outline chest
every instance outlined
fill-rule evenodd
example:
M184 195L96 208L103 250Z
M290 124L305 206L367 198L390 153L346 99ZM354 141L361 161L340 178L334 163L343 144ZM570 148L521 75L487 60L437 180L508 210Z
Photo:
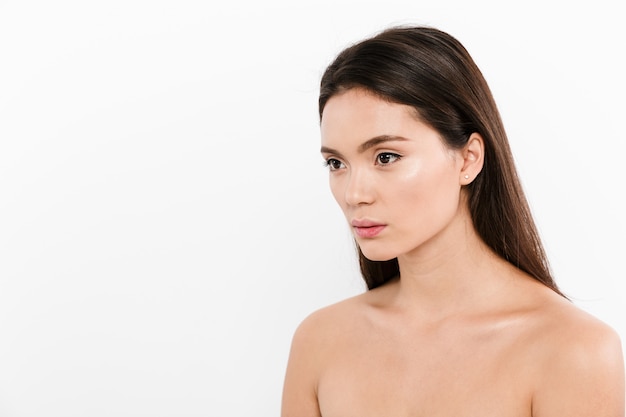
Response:
M423 416L488 417L529 417L531 413L530 366L521 341L504 334L491 333L479 334L460 331L441 334L390 334L371 332L363 334L356 332L337 342L323 369L318 386L318 399L323 417L419 417Z

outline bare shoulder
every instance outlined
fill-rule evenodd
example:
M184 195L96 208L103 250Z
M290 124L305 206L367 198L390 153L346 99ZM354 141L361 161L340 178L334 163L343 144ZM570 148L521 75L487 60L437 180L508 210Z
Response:
M542 307L538 310L536 318L538 325L536 331L542 332L546 357L550 358L557 357L562 358L568 356L570 360L594 354L599 359L609 360L623 357L620 337L612 327L580 308L573 303L557 295L550 295L541 299Z
M349 328L359 321L362 316L362 309L365 304L365 300L368 294L366 293L349 298L321 308L308 315L300 324L296 330L294 336L294 344L301 343L318 348L317 352L322 354L324 345L336 343L339 336L345 333L345 329Z
M349 327L350 323L356 320L362 296L356 296L320 309L312 313L301 322L294 333L288 362L283 391L281 413L281 417L321 417L317 396L318 383L325 364L341 342L342 336Z
M624 365L621 341L617 332L605 323L566 300L556 295L545 295L541 296L541 307L537 308L533 316L535 325L531 331L537 344L537 368L538 372L533 397L533 417L549 417L558 415L624 417Z
M529 294L535 298L535 318L539 326L544 327L539 330L551 330L550 335L554 332L558 332L558 334L554 334L556 341L568 336L576 336L576 340L583 341L588 337L580 333L582 329L593 334L599 334L611 338L617 335L615 331L608 325L579 307L575 303L547 289Z

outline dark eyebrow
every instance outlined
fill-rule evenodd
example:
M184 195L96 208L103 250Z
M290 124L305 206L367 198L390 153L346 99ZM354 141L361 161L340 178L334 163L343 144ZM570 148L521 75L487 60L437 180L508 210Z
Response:
M358 148L358 152L362 153L373 147L383 143L394 141L407 141L408 139L400 136L388 135L381 135L372 138L361 144ZM322 145L321 150L322 153L336 154L339 155L340 153L333 149L323 146Z
M408 139L400 136L386 135L381 135L370 139L360 145L358 149L358 153L362 153L371 148L382 143L394 141L407 141Z

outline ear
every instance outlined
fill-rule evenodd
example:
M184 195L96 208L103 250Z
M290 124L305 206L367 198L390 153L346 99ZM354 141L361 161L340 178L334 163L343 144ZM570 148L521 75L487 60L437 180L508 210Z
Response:
M467 185L471 183L482 170L484 161L484 153L485 147L484 140L479 133L472 133L469 138L467 143L462 151L463 161L463 165L460 174L460 181L461 185Z

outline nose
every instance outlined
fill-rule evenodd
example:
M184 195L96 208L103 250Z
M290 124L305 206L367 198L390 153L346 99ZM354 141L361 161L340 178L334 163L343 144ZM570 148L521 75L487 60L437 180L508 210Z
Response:
M364 170L357 170L353 169L349 174L345 188L345 193L344 195L345 201L348 205L353 206L367 205L373 203L375 195L374 190L374 185L371 179Z

